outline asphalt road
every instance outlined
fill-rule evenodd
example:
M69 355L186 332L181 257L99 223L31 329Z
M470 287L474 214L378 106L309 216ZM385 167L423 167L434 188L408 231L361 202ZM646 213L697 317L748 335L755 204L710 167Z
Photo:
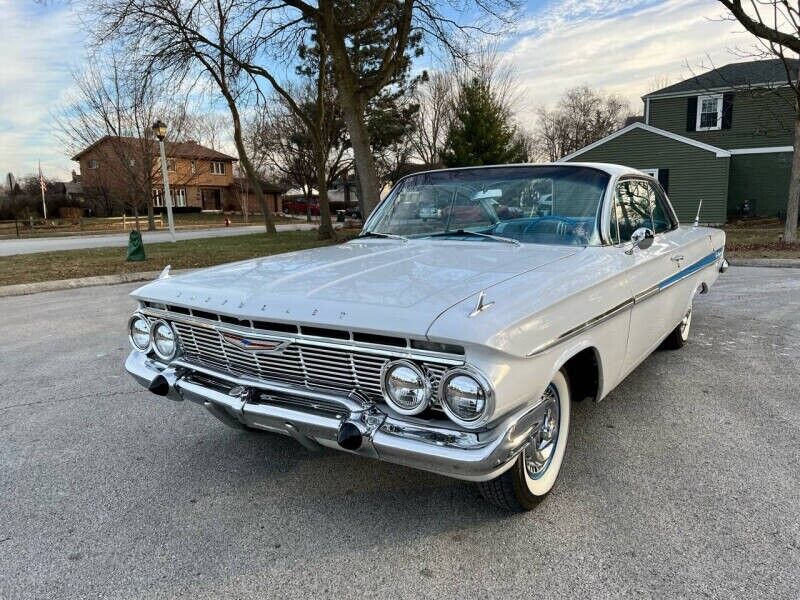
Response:
M162 400L138 388L123 371L130 284L0 299L0 598L417 598L799 598L800 587L800 269L732 268L696 306L691 343L681 351L655 353L603 402L576 405L564 471L553 494L534 512L510 516L484 503L470 484L330 451L314 456L287 438L229 430L195 406Z
M119 233L117 234L96 234L80 236L60 236L36 238L6 239L0 241L0 256L80 249L110 247L124 247L128 244L129 233ZM258 233L264 231L263 225L220 228L176 230L176 239L180 240L232 236L245 234ZM169 242L171 238L168 231L156 231L152 232L144 231L142 236L145 243ZM297 222L276 225L277 231L291 231L315 229L320 225L314 223Z

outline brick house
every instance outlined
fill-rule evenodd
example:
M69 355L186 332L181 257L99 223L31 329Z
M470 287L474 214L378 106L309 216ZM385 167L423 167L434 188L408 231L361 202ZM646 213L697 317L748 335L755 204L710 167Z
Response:
M157 141L126 137L105 136L73 156L72 160L79 162L82 186L85 193L114 197L121 203L132 203L131 195L147 195L157 211L165 206L158 145ZM194 141L180 142L165 142L170 190L176 212L210 211L239 211L243 200L248 203L248 213L260 212L255 202L233 175L236 158L204 146ZM275 212L280 208L279 191L266 191L267 200Z

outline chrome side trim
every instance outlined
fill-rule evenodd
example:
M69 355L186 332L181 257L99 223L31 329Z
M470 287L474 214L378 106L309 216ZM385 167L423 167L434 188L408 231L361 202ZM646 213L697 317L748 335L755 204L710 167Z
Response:
M644 291L639 293L635 295L633 299L635 304L643 301L659 293L661 290L659 284L652 286Z
M699 271L715 264L723 255L723 250L719 249L713 252L658 283L637 294L632 298L562 334L558 337L543 344L526 354L526 358L530 358L574 337L611 318L620 312L631 306L642 302L669 288Z
M622 312L634 304L634 298L629 298L620 304L597 316L567 331L556 338L537 347L527 354L526 359L544 352L559 344L572 338L606 321Z
M673 275L663 280L657 284L638 294L633 298L637 304L671 287L703 269L713 265L722 257L722 250L717 250L682 269Z

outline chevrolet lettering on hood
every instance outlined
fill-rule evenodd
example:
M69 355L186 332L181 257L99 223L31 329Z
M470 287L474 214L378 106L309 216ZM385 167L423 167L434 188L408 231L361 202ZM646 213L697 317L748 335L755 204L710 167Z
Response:
M128 322L132 350L126 361L127 372L153 393L172 400L194 402L226 425L292 437L309 451L329 447L476 483L486 499L509 510L532 510L554 487L567 449L572 400L602 399L657 347L680 348L690 339L694 295L706 292L728 265L724 257L725 234L717 229L680 224L666 194L657 181L642 172L606 163L495 166L422 172L401 179L367 220L358 238L333 246L240 262L177 276L166 274L132 293L139 306Z

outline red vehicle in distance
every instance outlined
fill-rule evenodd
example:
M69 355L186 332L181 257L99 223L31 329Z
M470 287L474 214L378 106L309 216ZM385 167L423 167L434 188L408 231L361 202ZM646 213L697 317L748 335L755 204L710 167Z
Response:
M284 200L283 205L283 212L288 214L299 215L306 215L310 213L313 216L319 216L320 212L319 204L317 200L311 200L310 205L305 198L298 198L290 200Z

